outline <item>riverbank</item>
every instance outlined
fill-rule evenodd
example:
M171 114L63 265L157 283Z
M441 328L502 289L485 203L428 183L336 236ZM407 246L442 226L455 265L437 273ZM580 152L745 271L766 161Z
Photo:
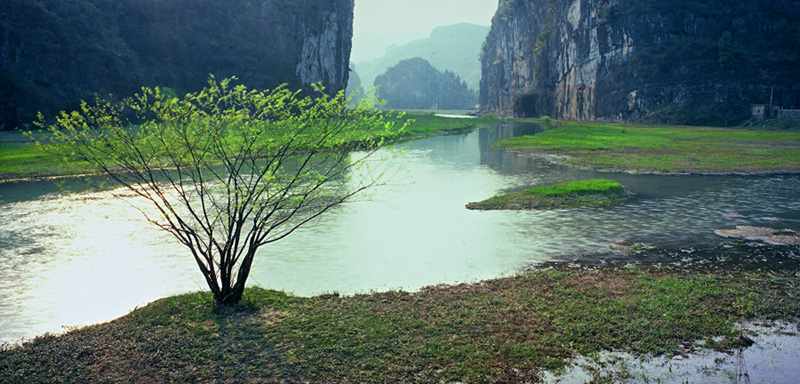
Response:
M502 121L495 118L465 118L448 117L441 116L436 112L410 111L405 113L405 117L414 121L407 126L400 140L404 140L415 139L437 135L456 134L468 132L480 127L492 126L497 125Z
M336 294L302 298L256 288L249 289L241 306L233 308L214 308L209 294L193 293L162 299L112 322L75 330L60 336L45 336L0 352L0 381L5 382L379 382L536 382L545 370L561 370L572 356L594 356L603 351L629 352L637 356L651 355L679 356L700 349L726 350L745 343L736 322L757 319L796 321L800 308L800 274L787 271L692 271L666 265L654 266L571 267L561 264L554 267L529 271L515 276L469 284L429 287L415 293L398 291L342 297Z
M58 177L65 177L89 174L95 170L88 164L77 159L65 159L60 156L43 152L27 137L18 131L0 132L0 183L11 181L25 181ZM435 135L461 133L467 132L481 126L495 124L499 121L495 119L456 119L437 116L433 113L417 112L407 112L401 120L410 119L412 121L396 140L411 140Z
M549 129L540 135L507 139L495 144L496 149L534 153L557 163L606 171L619 171L641 173L703 173L707 174L800 172L800 125L782 121L766 122L751 129L742 129L707 127L617 125L586 122L569 122L546 119L511 119L541 124ZM26 137L18 132L0 132L0 182L31 180L84 175L94 171L89 165L75 159L68 159L42 152ZM397 139L401 141L417 139L436 135L464 133L480 127L492 125L502 121L494 118L478 118L462 119L437 116L433 113L414 111L405 113L404 118L414 120Z
M743 174L752 173L779 173L800 172L800 131L788 129L758 130L708 127L652 126L542 120L536 119L551 128L538 135L512 138L495 143L495 148L538 154L554 162L577 167L609 171L644 173Z

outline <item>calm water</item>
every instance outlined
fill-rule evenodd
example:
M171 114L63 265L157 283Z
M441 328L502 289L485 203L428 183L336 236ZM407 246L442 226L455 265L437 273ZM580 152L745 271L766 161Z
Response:
M740 225L763 225L800 230L800 176L674 176L603 174L549 166L529 156L492 150L489 145L498 139L537 132L535 126L509 125L459 135L437 137L403 144L406 148L395 162L403 165L403 172L389 186L374 191L371 199L341 206L317 223L263 249L254 267L250 283L304 295L334 291L350 293L399 288L414 290L426 285L472 281L510 274L532 264L577 255L607 255L609 239L624 238L670 247L702 245L721 241L712 230ZM105 193L60 194L51 182L0 184L0 342L12 342L68 327L110 320L159 297L206 288L190 255L169 236L150 227L137 210ZM615 178L638 195L633 201L617 207L521 212L477 212L464 209L466 202L481 200L503 191L593 177ZM735 218L722 215L733 210L745 217ZM779 217L783 222L769 223L762 217Z

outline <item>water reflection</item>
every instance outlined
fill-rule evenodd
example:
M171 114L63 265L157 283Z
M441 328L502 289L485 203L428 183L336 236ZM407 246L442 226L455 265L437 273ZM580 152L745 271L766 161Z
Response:
M542 126L538 124L530 124L514 122L509 122L499 129L483 129L478 131L479 145L481 157L480 159L481 163L501 172L512 174L530 170L532 166L537 166L534 157L529 156L515 152L511 152L494 150L490 147L495 142L513 137L534 135L543 132Z
M539 132L540 127L529 125L508 125L462 135L437 137L402 144L407 147L400 160L408 173L394 180L391 186L377 190L371 200L340 206L317 223L263 249L253 268L250 283L306 295L335 291L349 293L398 288L413 290L431 284L471 281L513 273L530 264L573 255L600 255L609 253L608 239L625 238L668 246L689 246L721 241L712 230L740 225L756 225L800 229L800 177L788 175L744 177L603 174L547 165L534 157L491 149L491 143L502 138ZM0 184L0 341L13 341L50 331L59 331L62 325L90 324L123 315L133 307L167 295L206 288L189 254L166 234L152 228L136 210L105 193L59 194L51 182ZM463 205L506 191L596 176L615 179L637 194L633 201L617 207L521 212L483 212L466 210ZM776 223L761 220L768 216L783 219ZM724 216L730 211L740 212L741 217Z
M168 294L198 289L187 272L193 272L187 259L180 257L181 249L164 234L151 228L141 215L124 202L108 198L107 194L88 193L66 196L51 193L26 201L8 201L7 196L18 196L25 185L16 185L17 192L4 185L0 210L3 226L0 239L0 341L12 341L49 331L59 331L61 327L107 320L125 313L134 306ZM33 182L31 194L36 195L41 185Z

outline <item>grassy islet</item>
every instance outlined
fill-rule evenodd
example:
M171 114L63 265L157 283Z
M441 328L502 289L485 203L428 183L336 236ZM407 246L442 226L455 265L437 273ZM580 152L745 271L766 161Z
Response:
M631 195L617 182L605 179L592 179L590 180L580 180L567 182L555 185L538 187L494 196L486 200L467 204L467 209L480 210L512 210L535 209L556 209L583 206L601 206L619 204Z

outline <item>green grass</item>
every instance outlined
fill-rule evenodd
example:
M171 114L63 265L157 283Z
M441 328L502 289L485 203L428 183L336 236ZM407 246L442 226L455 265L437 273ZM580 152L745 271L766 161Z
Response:
M189 294L162 299L110 323L79 329L60 336L46 336L0 352L0 382L333 382L454 382L479 383L536 381L543 369L561 369L568 357L608 350L658 354L679 353L679 346L695 345L695 341L723 335L729 342L737 333L735 321L759 317L796 321L800 308L800 275L759 272L703 273L652 267L577 269L562 268L533 270L517 276L464 285L428 287L417 293L390 292L341 297L335 295L301 298L256 288L249 289L241 307L216 309L209 294ZM731 346L723 341L714 347Z
M467 204L467 209L486 210L519 209L554 209L584 206L598 206L618 204L627 198L629 194L625 190L622 185L612 180L598 179L582 180L567 182L555 185L540 187L494 196L486 200Z
M566 156L566 163L577 166L611 170L642 172L720 173L800 171L800 132L791 124L779 122L765 124L762 130L695 127L637 126L547 121L546 126L558 126L539 135L509 139L495 144L500 149L534 152L551 155ZM74 160L64 162L62 157L41 152L33 144L14 132L0 132L0 181L91 173L92 169L87 165ZM465 132L483 126L497 124L496 119L457 119L437 117L433 113L409 112L405 117L415 121L404 130L403 138L407 139L442 134Z
M440 134L457 133L461 133L469 131L482 126L490 126L498 124L498 120L491 118L446 118L437 116L433 113L429 112L410 111L404 116L414 121L406 128L406 134L410 137L414 138Z
M268 340L253 322L257 312L255 305L272 308L280 308L284 299L282 294L253 289L248 292L248 305L233 309L215 309L211 294L201 293L189 294L162 299L110 323L83 328L61 336L44 336L22 346L5 350L0 355L0 383L130 382L202 382L214 377L221 377L238 382L247 377L279 377Z
M0 182L21 179L31 179L88 174L96 171L89 164L75 159L66 160L61 156L43 152L28 139L17 132L0 132ZM400 139L408 139L434 135L469 131L479 126L496 123L494 119L457 119L438 117L430 113L413 112L406 114L405 119L414 120L402 134ZM365 132L365 136L374 134L372 132Z
M84 174L92 171L88 164L77 160L66 161L60 156L43 152L32 143L24 142L0 142L0 182L7 180L20 179L32 179L59 176Z
M557 127L535 136L517 137L495 143L495 147L507 150L531 152L558 156L559 161L575 166L607 170L617 170L637 172L681 173L795 172L800 170L800 131L775 131L698 127L612 125L595 123L559 122Z

